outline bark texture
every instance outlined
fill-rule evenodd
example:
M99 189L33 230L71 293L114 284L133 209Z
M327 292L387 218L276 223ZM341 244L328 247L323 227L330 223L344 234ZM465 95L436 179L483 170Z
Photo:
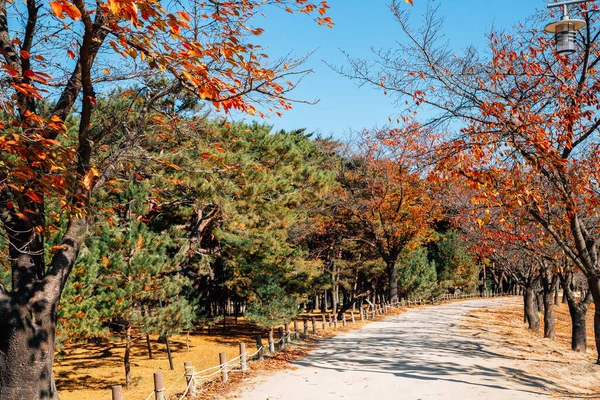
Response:
M535 332L539 332L540 328L540 320L539 316L537 312L538 310L535 289L532 287L526 287L525 290L525 312L527 319L529 329Z
M19 295L5 294L0 301L0 363L0 400L31 399L58 399L52 368L54 357L54 345L56 322L56 304L50 304L42 300L38 301L34 300L24 301Z

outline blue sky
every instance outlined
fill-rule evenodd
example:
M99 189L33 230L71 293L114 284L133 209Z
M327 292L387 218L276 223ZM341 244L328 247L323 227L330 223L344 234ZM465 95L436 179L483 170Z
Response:
M320 99L317 105L296 104L293 110L287 111L281 117L273 116L265 121L276 129L306 128L311 132L340 137L351 130L384 125L389 116L398 115L391 99L372 87L357 87L356 83L340 76L325 64L343 65L345 60L340 50L344 50L354 56L369 56L371 46L378 48L393 48L397 40L402 40L400 29L389 10L387 0L329 0L330 14L336 25L330 29L321 27L303 15L292 15L270 9L264 21L257 21L257 25L264 27L266 31L259 40L271 58L288 54L301 55L315 51L305 66L314 70L291 95L295 98L310 101ZM485 35L491 27L508 28L545 7L545 0L435 0L440 6L440 14L445 17L445 34L452 47L459 49L470 44L481 46L485 45ZM415 6L405 5L411 11L413 19L418 22L425 9L426 0L414 0Z

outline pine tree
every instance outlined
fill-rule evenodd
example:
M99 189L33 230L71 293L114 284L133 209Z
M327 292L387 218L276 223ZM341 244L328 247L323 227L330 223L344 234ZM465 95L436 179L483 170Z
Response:
M149 183L129 180L122 191L113 200L114 215L108 217L105 223L97 224L95 231L88 239L76 266L62 304L61 315L64 322L60 328L72 337L86 337L109 334L109 328L121 334L125 340L124 364L127 388L131 383L130 351L134 331L144 334L157 334L167 336L190 327L194 317L194 307L186 297L185 292L192 283L177 270L180 257L176 254L178 234L174 232L155 232L143 218L148 210L147 200L150 189Z

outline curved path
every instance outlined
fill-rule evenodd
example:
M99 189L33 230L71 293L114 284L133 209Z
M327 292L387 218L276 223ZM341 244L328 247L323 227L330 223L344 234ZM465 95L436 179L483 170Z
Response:
M517 362L486 349L486 341L461 331L458 326L461 318L471 311L480 308L497 306L502 303L514 303L516 299L483 299L409 310L402 315L390 317L383 321L369 324L359 330L344 333L323 342L305 358L296 362L297 369L279 372L253 381L236 394L235 398L247 400L325 400L329 399L378 400L428 399L459 400L479 399L494 400L548 399L553 388L553 382L529 374L518 366Z

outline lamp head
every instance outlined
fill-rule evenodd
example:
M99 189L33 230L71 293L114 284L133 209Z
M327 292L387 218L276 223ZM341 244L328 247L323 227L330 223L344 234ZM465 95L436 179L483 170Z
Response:
M586 22L578 19L571 19L566 13L561 20L548 24L544 29L546 32L555 34L556 49L558 54L563 55L568 55L575 52L575 37L577 32L586 26Z

